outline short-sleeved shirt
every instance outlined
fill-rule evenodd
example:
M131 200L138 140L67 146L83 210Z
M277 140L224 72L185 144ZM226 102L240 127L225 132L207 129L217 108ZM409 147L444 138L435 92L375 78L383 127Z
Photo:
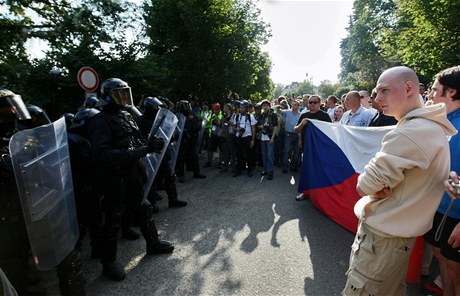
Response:
M321 121L332 122L332 121L328 114L325 112L321 110L316 111L315 113L307 112L301 115L297 123L298 126L304 118L320 120ZM305 129L306 131L305 127L304 127L301 132L301 142L303 146L304 141Z
M291 133L295 133L294 128L298 123L299 117L300 119L301 114L302 113L298 112L295 114L292 113L292 110L286 110L282 112L282 117L284 120L285 131Z
M232 122L238 127L246 129L245 130L241 137L244 138L252 135L252 131L251 126L256 125L257 121L253 115L251 114L241 115L243 114L237 114L232 118ZM246 117L249 116L249 118Z
M361 106L360 106L358 110L354 113L353 114L350 110L344 113L340 122L340 124L345 125L364 127L370 126L369 125L371 121L374 116L374 113L371 111Z

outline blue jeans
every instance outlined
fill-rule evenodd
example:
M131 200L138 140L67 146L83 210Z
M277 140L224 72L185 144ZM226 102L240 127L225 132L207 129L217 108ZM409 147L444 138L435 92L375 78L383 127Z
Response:
M299 148L298 144L299 140L299 135L296 133L290 133L286 132L285 135L284 140L283 159L282 166L283 170L288 170L289 166L288 160L292 150L291 164L291 168L297 168L299 156Z
M270 141L261 141L261 146L263 162L264 172L268 175L269 175L273 176L274 156L274 143L270 145Z

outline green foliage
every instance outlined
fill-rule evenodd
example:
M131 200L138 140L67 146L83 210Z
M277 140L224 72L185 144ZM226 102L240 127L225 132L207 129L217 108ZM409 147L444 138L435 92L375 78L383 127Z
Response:
M336 88L332 83L332 82L328 80L323 80L325 81L321 81L320 85L318 87L318 93L321 97L323 101L324 100L329 96L334 94Z
M388 38L395 47L388 49L395 52L400 58L402 63L417 70L417 72L429 81L436 73L443 69L459 64L460 58L460 16L458 12L460 11L460 1L453 1L412 0L399 2L398 19L398 28Z
M355 89L372 89L382 71L396 65L406 65L416 70L422 82L429 83L435 73L445 68L458 65L460 58L460 14L460 2L443 0L408 0L402 1L380 0L355 0L354 9L348 28L349 35L341 43L342 62L340 80Z
M180 0L176 1L162 0L153 0L144 4L146 33L150 40L148 58L157 62L160 70L168 73L161 83L161 88L166 90L166 95L177 98L194 97L208 99L225 98L230 90L238 92L242 97L248 98L254 95L264 98L272 94L273 85L269 78L271 63L268 56L260 51L260 45L266 42L269 35L268 26L259 19L260 12L250 0Z
M342 41L341 45L342 61L341 66L342 70L340 75L341 81L345 82L357 89L365 88L372 89L383 69L393 66L395 64L391 57L383 56L381 50L383 35L386 31L394 27L394 12L396 8L392 0L356 0L354 4L353 15L350 19L348 30L349 34L347 38Z
M250 0L222 0L146 1L141 7L128 0L75 1L61 0L17 1L5 0L0 2L5 8L0 15L0 62L1 66L0 85L21 94L26 101L32 102L52 111L51 117L55 118L64 112L73 111L81 105L85 93L78 84L76 78L78 70L83 66L90 66L98 72L101 81L111 77L118 77L128 82L132 88L134 101L138 103L144 95L165 95L174 100L197 97L209 99L226 97L230 90L236 91L246 98L257 100L270 97L273 91L273 84L269 77L271 64L268 54L261 52L260 47L270 35L267 25L259 20L260 13ZM26 44L33 39L45 45L45 58L36 59L29 56ZM52 76L49 72L53 65L66 70L61 76Z

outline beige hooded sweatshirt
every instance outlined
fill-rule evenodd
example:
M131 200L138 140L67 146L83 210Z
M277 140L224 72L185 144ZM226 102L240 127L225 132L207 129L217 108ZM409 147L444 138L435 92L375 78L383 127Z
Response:
M416 237L424 234L431 229L434 215L444 191L443 181L448 178L450 163L450 154L448 142L448 136L458 133L448 120L444 103L413 110L408 113L400 120L395 129L386 134L382 141L382 148L365 167L365 172L358 177L358 186L368 195L379 191L386 187L392 189L389 197L382 199L375 199L365 195L356 203L354 211L358 218L373 232L381 236Z

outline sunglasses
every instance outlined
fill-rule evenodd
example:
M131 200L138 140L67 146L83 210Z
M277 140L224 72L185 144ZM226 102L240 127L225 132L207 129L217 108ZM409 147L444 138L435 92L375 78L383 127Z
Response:
M319 102L317 101L309 101L308 104L319 104Z

